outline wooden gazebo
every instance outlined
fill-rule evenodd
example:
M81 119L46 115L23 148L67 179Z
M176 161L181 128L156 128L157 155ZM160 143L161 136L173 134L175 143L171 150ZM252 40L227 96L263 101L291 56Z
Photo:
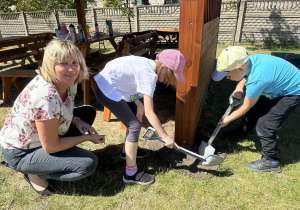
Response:
M180 145L186 144L193 145L197 124L199 120L209 84L211 80L211 74L214 68L220 18L221 0L181 0L180 15L180 31L179 49L186 59L186 63L184 71L186 82L178 85L176 95L175 137L176 142ZM75 0L78 22L83 26L85 37L87 37L84 4L83 0Z

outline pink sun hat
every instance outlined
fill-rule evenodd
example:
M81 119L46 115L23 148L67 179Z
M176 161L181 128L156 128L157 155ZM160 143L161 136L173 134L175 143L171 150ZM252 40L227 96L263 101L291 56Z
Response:
M175 76L179 82L185 82L184 76L183 75L183 71L185 63L185 59L183 55L182 55L180 51L172 49L166 49L168 50L163 50L161 53L157 54L156 58L160 61L171 70L173 71Z

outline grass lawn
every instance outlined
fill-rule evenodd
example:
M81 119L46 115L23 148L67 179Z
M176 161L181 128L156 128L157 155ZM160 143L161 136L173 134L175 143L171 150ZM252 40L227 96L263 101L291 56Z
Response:
M143 160L138 160L138 165L145 168L155 175L156 180L154 184L149 186L131 185L125 185L122 181L122 175L125 165L118 157L120 144L124 142L125 132L121 129L119 121L102 122L103 107L97 103L96 99L92 97L91 102L98 110L94 126L98 132L106 132L106 145L95 145L91 143L86 143L79 145L92 151L98 156L99 166L94 174L84 179L73 182L54 182L58 193L48 197L43 197L35 193L24 179L22 174L5 167L0 166L0 209L7 209L300 209L299 199L300 185L299 173L300 169L300 133L299 129L300 113L300 107L287 119L282 128L277 133L279 154L283 168L281 173L260 173L252 172L247 166L248 162L260 158L260 143L254 130L244 139L222 138L222 134L217 136L213 145L217 150L228 153L226 159L220 167L220 175L204 180L199 180L183 174L170 167L152 153ZM235 86L235 82L225 80L220 82L211 82L206 101L197 130L196 137L207 140L216 126L218 121L228 106L228 98ZM276 44L272 43L241 43L240 45L246 47L250 55L260 53L270 54L272 52L288 52L299 53L299 45ZM0 122L2 127L6 116L12 105L12 102L3 104L0 100ZM217 54L228 45L219 42ZM82 105L82 93L79 92L79 97L75 104ZM14 101L18 93L12 86L12 97ZM233 128L238 124L239 120L228 125L228 129ZM8 67L0 64L0 70ZM140 136L140 143L145 142ZM24 84L29 81L24 80Z

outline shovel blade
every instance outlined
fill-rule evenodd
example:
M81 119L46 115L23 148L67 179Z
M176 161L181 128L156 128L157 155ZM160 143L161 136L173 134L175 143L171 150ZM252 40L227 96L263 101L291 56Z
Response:
M201 161L199 164L199 165L208 166L215 166L221 164L224 160L223 158L217 155L211 155L207 157L206 156L205 161Z
M208 145L208 143L204 141L202 141L199 148L198 152L200 155L205 157L205 158L211 155L214 155L215 149L215 148L210 145Z

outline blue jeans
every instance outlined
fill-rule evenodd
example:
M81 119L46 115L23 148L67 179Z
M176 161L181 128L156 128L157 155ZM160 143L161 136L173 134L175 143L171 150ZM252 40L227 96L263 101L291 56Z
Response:
M2 156L10 168L25 174L35 174L44 179L53 179L63 181L72 181L81 179L90 175L95 171L98 161L96 156L92 153L88 151L81 148L75 146L67 150L55 153L49 154L41 147L37 148L29 149L5 149L1 148ZM92 125L94 121L96 114L96 110L91 106L82 106L74 109L74 115L81 118L84 121ZM75 126L71 125L68 132L65 136L76 136L81 134Z

